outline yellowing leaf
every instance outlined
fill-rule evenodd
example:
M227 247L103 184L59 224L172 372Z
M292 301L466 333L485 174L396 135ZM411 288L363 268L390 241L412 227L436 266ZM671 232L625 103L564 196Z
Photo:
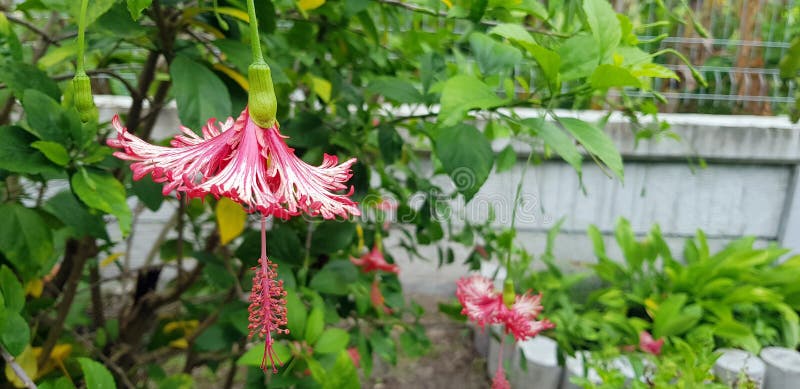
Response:
M445 4L446 5L448 9L452 8L452 4L451 0L441 0L443 4Z
M40 297L43 291L43 287L44 283L43 283L42 279L31 279L25 286L25 294L36 298Z
M298 0L298 7L303 11L307 11L315 9L320 7L325 4L325 0Z
M196 329L199 324L199 320L184 320L180 321L171 321L164 325L163 332L167 334L180 330L186 333L190 333Z
M244 230L246 223L247 215L242 206L227 198L223 197L218 201L215 212L217 221L219 228L220 238L221 244L225 245L240 235Z
M326 103L330 102L332 87L331 83L328 81L319 77L311 76L312 88L315 93Z
M31 379L36 379L38 371L36 356L33 349L29 346L19 355L15 359L17 363ZM8 381L18 388L25 388L25 385L22 381L16 374L10 364L6 364L5 369L5 374Z
M249 83L247 79L241 74L237 71L233 69L222 64L217 63L213 65L213 69L220 71L224 73L233 80L241 86L245 91L249 91Z
M107 257L102 261L101 260L100 266L101 268L109 265L124 254L123 252L115 252L117 253L113 253Z
M183 349L187 349L189 345L187 339L184 337L169 342L169 346L174 348Z
M249 23L249 18L248 13L244 11L236 8L228 7L218 7L214 8L208 7L191 7L184 10L184 19L190 19L197 15L201 13L210 12L214 12L231 16L240 20L246 23Z

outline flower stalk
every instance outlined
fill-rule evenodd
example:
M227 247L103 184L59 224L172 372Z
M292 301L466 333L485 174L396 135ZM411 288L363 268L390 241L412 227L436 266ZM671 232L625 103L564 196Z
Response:
M98 111L93 99L90 79L85 71L85 63L84 59L85 47L85 32L87 20L88 0L81 0L79 20L78 21L78 33L77 40L78 46L76 72L72 80L74 100L74 104L82 121L87 122L97 120L98 115Z

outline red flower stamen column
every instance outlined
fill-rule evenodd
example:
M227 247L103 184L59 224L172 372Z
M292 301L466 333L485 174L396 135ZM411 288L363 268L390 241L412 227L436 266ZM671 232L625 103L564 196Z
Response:
M272 368L273 372L277 372L276 361L278 365L282 365L282 361L278 357L273 348L274 340L272 336L272 332L287 334L288 330L280 327L287 325L285 299L286 293L283 287L283 280L277 280L277 266L268 259L266 253L266 216L262 215L261 224L261 256L259 260L259 266L252 268L256 273L253 278L253 285L250 295L249 318L249 339L263 337L265 341L264 355L262 360L261 369L267 372L267 361L269 357L269 364Z

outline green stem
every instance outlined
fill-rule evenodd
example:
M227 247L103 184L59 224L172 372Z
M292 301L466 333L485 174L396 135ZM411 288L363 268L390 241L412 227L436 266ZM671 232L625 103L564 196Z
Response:
M251 41L252 55L253 63L265 63L264 58L261 49L260 41L260 37L258 29L258 24L256 16L255 9L254 0L248 0L247 2L249 21L251 37Z
M81 0L81 5L79 18L78 25L78 33L77 40L78 46L77 61L77 65L76 74L85 74L84 60L85 44L85 34L88 5L88 0Z

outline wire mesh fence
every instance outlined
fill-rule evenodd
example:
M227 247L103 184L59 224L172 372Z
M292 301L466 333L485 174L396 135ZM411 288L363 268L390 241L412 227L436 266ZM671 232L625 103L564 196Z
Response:
M646 50L673 49L685 55L707 79L708 85L703 87L692 75L687 66L672 57L664 65L679 73L681 82L658 80L653 87L669 100L663 110L671 112L735 113L765 115L786 113L794 101L797 85L793 82L782 81L779 75L778 64L789 47L791 38L800 32L800 3L794 0L615 0L614 5L618 12L626 13L636 25L645 26L639 40L655 42L644 45ZM667 26L654 23L666 17L677 22ZM632 92L628 95L644 94Z

